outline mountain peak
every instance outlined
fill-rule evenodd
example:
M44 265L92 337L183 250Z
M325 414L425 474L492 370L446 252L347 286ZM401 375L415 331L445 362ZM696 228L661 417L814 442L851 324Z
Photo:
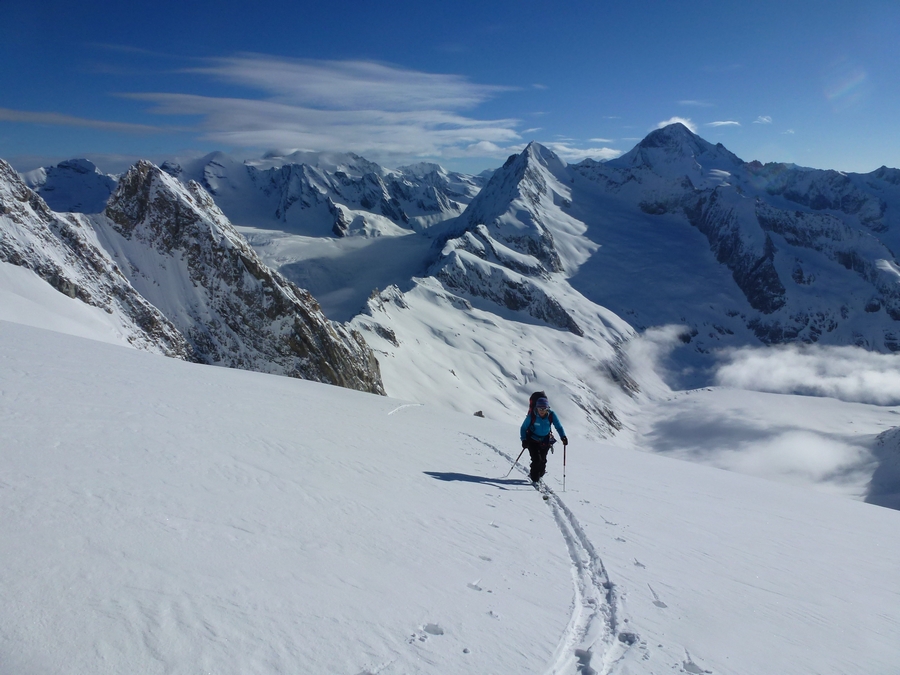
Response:
M566 169L566 163L550 149L535 141L530 141L521 153L512 155L507 159L502 168L496 171L494 176L505 171L511 171L519 175L519 180L531 169L542 167L559 178Z
M539 162L552 170L565 168L566 164L555 152L535 141L531 141L526 147L522 154L528 158Z
M680 122L676 122L657 129L649 133L639 144L641 147L669 147L675 145L680 145L686 142L691 143L695 143L703 140L691 131L687 126Z
M65 212L96 213L102 211L108 198L116 186L116 178L101 172L92 161L82 158L64 160L54 167L44 167L22 174L23 179L28 186L42 197L53 211Z
M76 158L63 161L58 164L56 168L63 169L67 169L80 174L86 174L98 172L96 165L92 162L84 158Z
M720 144L714 145L695 134L684 123L676 122L651 132L629 152L606 163L611 167L624 168L644 166L653 170L663 165L681 163L687 160L692 164L702 160L702 164L711 168L741 165L743 161Z
M637 148L648 150L653 149L660 149L670 153L702 155L717 148L694 133L683 123L677 122L655 130L650 133L638 144Z

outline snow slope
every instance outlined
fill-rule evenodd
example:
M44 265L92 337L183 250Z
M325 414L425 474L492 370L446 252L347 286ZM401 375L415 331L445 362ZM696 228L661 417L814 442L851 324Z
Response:
M567 452L565 492L559 451L551 458L545 503L517 469L505 478L517 451L518 416L494 421L306 381L194 364L6 322L0 322L0 557L0 673L384 673L778 673L782 675L893 673L900 658L900 512L644 453L574 440Z
M0 320L24 324L81 337L128 346L129 325L118 314L110 313L59 292L34 272L21 266L0 261Z

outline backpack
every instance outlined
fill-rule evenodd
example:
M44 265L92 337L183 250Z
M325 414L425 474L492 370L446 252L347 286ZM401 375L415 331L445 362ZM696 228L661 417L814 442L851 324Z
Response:
M541 391L537 391L532 393L529 400L528 413L530 415L533 417L534 413L534 409L536 401L541 398L547 398L545 392Z
M527 431L527 437L531 437L533 428L535 423L536 415L535 404L538 399L547 397L546 393L542 391L537 391L532 393L529 400L528 414L530 418L530 422ZM548 418L551 425L551 431L548 438L548 445L552 447L556 440L552 432L552 426L554 418L554 412L551 410Z

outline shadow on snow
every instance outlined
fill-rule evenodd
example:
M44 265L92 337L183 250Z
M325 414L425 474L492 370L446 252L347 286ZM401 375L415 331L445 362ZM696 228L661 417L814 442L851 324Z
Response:
M454 481L477 483L489 485L505 490L520 488L526 486L530 486L530 481L519 478L493 478L453 472L440 472L424 471L425 474L435 479L449 482Z

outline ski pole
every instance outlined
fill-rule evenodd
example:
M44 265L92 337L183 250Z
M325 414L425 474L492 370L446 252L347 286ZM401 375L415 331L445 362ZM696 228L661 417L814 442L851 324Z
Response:
M522 455L524 452L525 448L523 446L522 450L519 455L513 463L510 469L504 478L508 477L510 474L512 470L517 463L519 459Z
M563 490L565 493L566 487L565 489L566 471L566 454L567 444L564 444L563 461Z

